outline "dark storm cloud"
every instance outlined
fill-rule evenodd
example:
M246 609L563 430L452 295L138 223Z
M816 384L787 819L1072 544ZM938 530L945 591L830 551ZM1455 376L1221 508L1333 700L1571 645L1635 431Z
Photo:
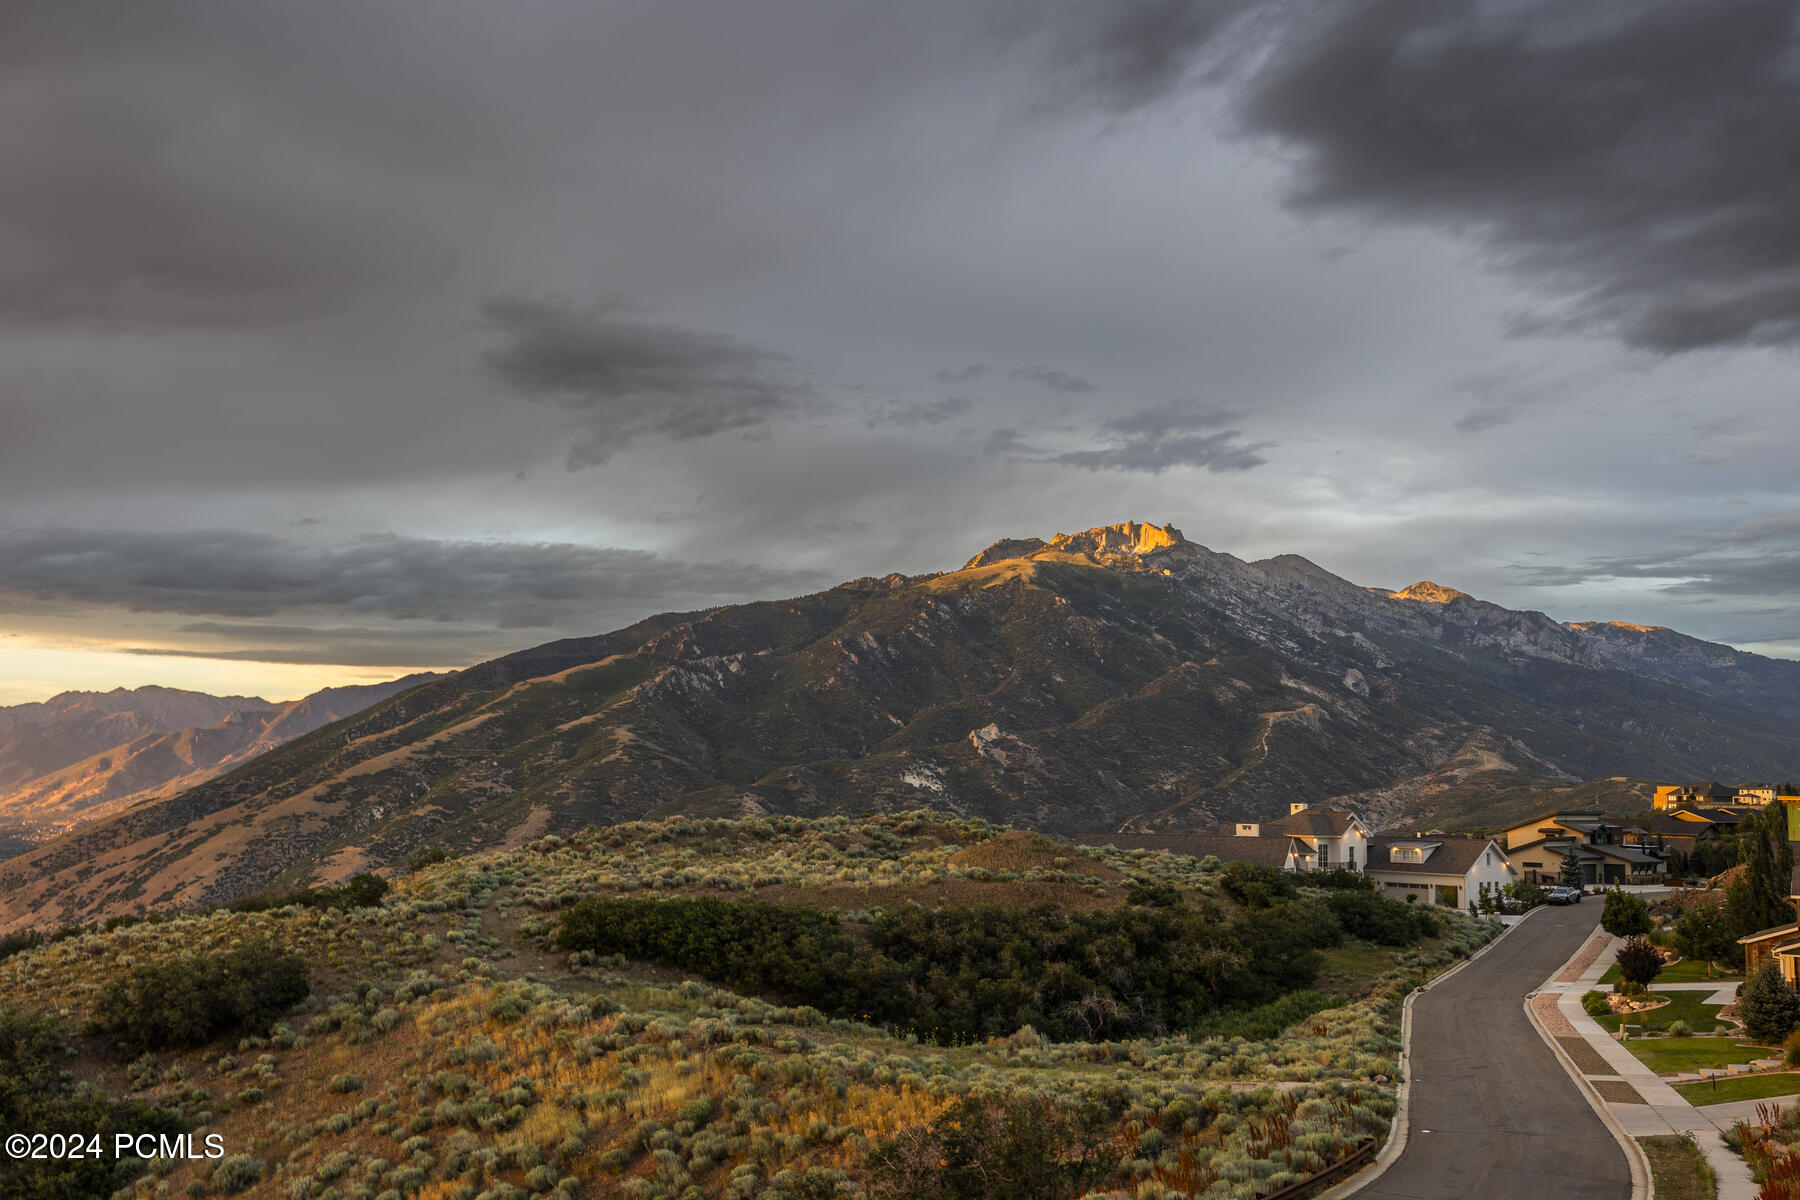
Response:
M871 428L886 426L904 428L915 428L937 426L966 415L975 408L975 400L965 396L951 396L931 401L892 401L876 406L864 423Z
M1111 113L1124 114L1156 102L1190 82L1204 70L1218 50L1221 36L1235 20L1256 7L1254 0L1121 0L1117 3L1075 6L1065 10L1055 41L1059 81L1074 91L1085 92Z
M951 384L967 383L990 377L1002 377L1036 384L1054 392L1069 394L1090 394L1099 390L1092 381L1071 372L1043 365L1023 366L1003 371L980 362L959 368L938 370L933 377L940 383Z
M1800 593L1800 508L1760 514L1728 529L1686 536L1678 545L1625 555L1592 558L1575 566L1514 567L1529 582L1537 586L1556 587L1623 579L1665 582L1661 590L1677 596L1787 596Z
M198 33L193 15L165 11L166 23L136 8L10 3L0 28L0 139L7 147L0 176L0 323L110 327L244 327L332 310L382 291L441 279L454 260L447 249L366 196L380 170L321 165L321 147L300 127L281 128L279 151L270 142L280 121L243 100L223 107L203 83L182 78L182 68L204 77L208 56L177 45L182 34Z
M1248 470L1268 462L1259 452L1273 443L1243 443L1237 430L1208 435L1167 435L1126 438L1107 448L1068 452L1052 456L1048 462L1088 470L1143 472L1157 474L1178 467L1203 467L1213 472Z
M1203 467L1213 472L1249 470L1268 461L1258 452L1273 445L1269 442L1245 443L1239 430L1229 429L1211 433L1202 432L1232 422L1245 414L1217 406L1190 401L1179 401L1145 408L1100 422L1100 438L1112 443L1104 448L1068 452L1052 456L1049 461L1086 470L1136 471L1158 474L1176 467Z
M750 565L683 563L645 551L562 544L449 541L376 534L326 549L302 546L272 535L230 530L160 533L60 530L0 530L0 596L64 606L112 606L144 612L253 618L313 608L400 620L481 622L503 629L582 623L628 611L699 607L766 594L788 593L826 582L799 571Z
M1194 401L1172 401L1166 404L1143 408L1102 422L1102 428L1109 433L1135 438L1157 438L1225 425L1240 419L1246 414L1242 411Z
M1575 5L1539 0L1504 5L1480 0L1335 0L1291 21L1240 99L1245 130L1284 141L1301 152L1295 206L1437 225L1482 238L1499 262L1559 298L1557 310L1520 317L1519 332L1600 329L1633 346L1668 352L1723 345L1794 343L1800 330L1800 156L1793 152L1793 130L1800 126L1800 69L1794 0L1643 0Z
M765 431L772 420L798 415L814 401L810 386L793 378L791 358L727 335L652 322L621 301L608 301L585 307L503 296L485 301L481 311L503 340L482 356L491 375L524 397L552 403L581 417L584 432L569 456L571 468L598 465L620 449L646 436L684 442L728 431Z

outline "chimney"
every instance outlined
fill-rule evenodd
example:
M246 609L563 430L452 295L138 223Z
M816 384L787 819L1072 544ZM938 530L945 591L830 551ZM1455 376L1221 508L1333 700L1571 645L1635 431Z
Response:
M1289 811L1290 816L1307 809L1309 805L1305 802L1290 802Z
M1244 837L1260 837L1260 827L1258 823L1240 822L1235 825L1235 836Z

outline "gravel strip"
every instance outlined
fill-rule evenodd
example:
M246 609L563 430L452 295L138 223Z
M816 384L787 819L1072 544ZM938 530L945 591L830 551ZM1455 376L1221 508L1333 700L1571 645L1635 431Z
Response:
M1578 1036L1576 1029L1557 1007L1558 997L1557 993L1542 993L1532 999L1531 1004L1534 1015L1552 1037L1560 1038Z
M1596 935L1587 944L1576 958L1570 962L1557 977L1557 982L1575 982L1595 961L1603 951L1611 939L1605 935Z
M1578 1037L1557 1037L1557 1041L1582 1073L1589 1076L1598 1075L1615 1076L1620 1073L1585 1039Z
M1602 1099L1611 1104L1645 1104L1646 1102L1630 1084L1622 1080L1591 1080L1591 1084Z

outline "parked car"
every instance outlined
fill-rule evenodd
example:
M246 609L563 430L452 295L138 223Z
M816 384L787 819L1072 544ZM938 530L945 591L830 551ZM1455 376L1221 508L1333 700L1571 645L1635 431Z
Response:
M1582 897L1581 889L1559 886L1549 890L1546 896L1546 902L1553 905L1564 905L1581 902Z

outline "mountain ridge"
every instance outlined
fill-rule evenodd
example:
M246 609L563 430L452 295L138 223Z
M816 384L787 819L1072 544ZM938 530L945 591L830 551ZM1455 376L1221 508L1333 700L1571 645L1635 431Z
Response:
M1205 827L1230 816L1278 816L1291 800L1356 802L1397 823L1425 816L1438 798L1506 790L1551 794L1600 777L1782 777L1794 773L1794 737L1782 710L1800 706L1800 666L1690 640L1675 642L1583 629L1465 596L1428 604L1357 585L1292 554L1251 563L1188 541L1171 527L1127 522L1064 536L999 541L947 574L859 579L807 596L661 615L609 634L551 642L478 665L311 732L208 783L79 829L0 865L0 927L226 900L253 890L393 866L429 847L489 848L640 817L902 810L925 804L1002 823L1061 832Z

